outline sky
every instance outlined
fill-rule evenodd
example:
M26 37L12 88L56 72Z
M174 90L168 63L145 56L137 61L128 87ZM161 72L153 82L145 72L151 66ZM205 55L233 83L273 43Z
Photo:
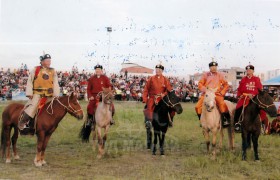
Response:
M208 65L213 56L219 64L219 68L244 67L250 63L254 65L256 73L263 73L267 71L280 68L280 0L151 0L30 0L0 0L0 67L18 68L22 63L32 67L39 64L39 57L43 52L48 53L52 56L52 66L59 70L71 70L72 66L77 66L79 70L92 71L93 67L98 63L103 65L107 72L120 72L121 64L129 62L152 68L160 62L165 66L165 73L169 75L185 75L208 70ZM112 32L108 33L106 27L112 27Z

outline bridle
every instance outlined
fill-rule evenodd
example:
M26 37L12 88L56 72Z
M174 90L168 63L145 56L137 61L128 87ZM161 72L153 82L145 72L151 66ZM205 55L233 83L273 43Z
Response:
M171 102L169 97L168 94L162 98L163 102L169 107L174 108L175 106L181 104L179 102L174 104ZM164 97L167 97L167 103L164 99Z
M254 101L253 98L251 98L252 102L259 106L260 108L265 109L266 109L272 106L275 106L275 104L273 103L269 105L266 104L260 101L258 95L256 95L256 98L258 102Z
M104 98L105 101L105 99L108 95L112 95L113 96L112 92L108 92L106 95L104 92L105 91L102 91L98 93L104 94L103 93L105 94L103 98L102 98L102 101L106 104L112 104L112 100L110 103L105 103L107 102L103 101Z
M70 105L70 96L68 96L68 104L67 106L62 103L59 99L60 98L56 97L52 98L52 99L46 110L51 116L53 113L53 103L55 99L61 106L63 106L66 110L67 108L67 111L71 114L75 115L77 111L78 112L83 110L82 109L76 110ZM51 110L51 112L49 112L49 107Z

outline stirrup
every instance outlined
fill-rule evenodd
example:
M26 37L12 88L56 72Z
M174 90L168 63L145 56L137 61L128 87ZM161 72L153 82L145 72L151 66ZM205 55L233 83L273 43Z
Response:
M241 132L241 124L239 122L234 125L234 130L237 132Z

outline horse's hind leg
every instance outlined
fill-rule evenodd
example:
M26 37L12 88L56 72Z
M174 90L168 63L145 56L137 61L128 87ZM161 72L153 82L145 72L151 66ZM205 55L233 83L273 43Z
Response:
M258 135L254 133L253 132L252 137L254 152L255 160L258 161L259 160L258 147L258 141L259 135Z
M14 155L14 159L16 160L20 159L19 155L17 153L17 149L16 145L18 137L18 132L19 134L18 127L15 126L14 129L14 133L11 139L12 141L13 151Z
M6 143L6 150L5 148L6 156L6 163L11 163L10 150L11 141L10 137L11 131L11 126L8 126L4 128L5 138L6 142L3 143Z
M219 149L222 149L223 140L224 136L223 129L220 129L220 134L219 145Z
M155 129L154 130L154 144L152 154L155 155L156 155L156 151L157 139L159 135L159 131Z
M92 129L93 139L93 150L95 150L96 146L96 123L97 122L93 121Z
M216 130L211 133L213 134L212 137L213 135L212 140L212 146L213 150L212 151L213 159L216 159L216 147L217 135L217 131Z

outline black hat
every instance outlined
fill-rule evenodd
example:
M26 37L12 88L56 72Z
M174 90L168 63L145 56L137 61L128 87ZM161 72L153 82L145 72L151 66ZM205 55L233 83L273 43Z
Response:
M160 64L159 64L154 67L157 68L164 70L164 66L163 66Z
M101 68L99 69L103 69L102 65L96 64L98 65L94 66L94 69Z
M248 70L249 69L254 70L254 66L250 64L248 65L247 65L245 69Z
M209 67L214 66L218 66L218 63L213 61L209 63Z
M48 54L44 54L46 55L40 56L40 61L42 61L46 59L51 59L51 56Z

